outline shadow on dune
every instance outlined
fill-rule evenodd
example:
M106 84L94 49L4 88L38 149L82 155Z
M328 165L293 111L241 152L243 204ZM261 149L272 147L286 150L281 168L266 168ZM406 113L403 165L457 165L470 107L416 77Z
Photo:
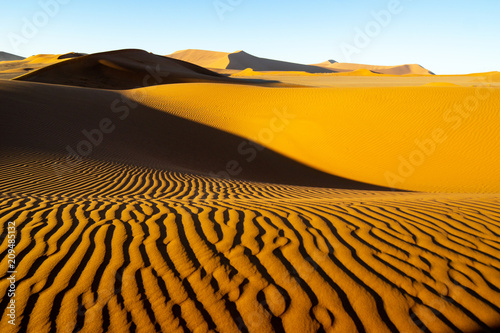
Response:
M243 51L228 54L229 62L226 68L228 69L243 70L251 67L255 71L303 71L309 73L330 73L337 72L334 70L312 65L306 65L263 58L254 56Z
M306 166L268 149L261 149L245 139L192 121L181 118L138 104L133 105L118 93L109 91L17 82L0 83L0 97L4 102L0 112L3 120L0 126L0 148L6 150L15 148L69 155L68 151L93 150L84 158L125 163L138 166L224 177L236 179L298 185L370 190L388 190L381 187L370 185L331 175ZM102 139L95 132L105 118L108 129L113 128L110 133L102 133ZM94 138L95 144L90 144L89 136Z

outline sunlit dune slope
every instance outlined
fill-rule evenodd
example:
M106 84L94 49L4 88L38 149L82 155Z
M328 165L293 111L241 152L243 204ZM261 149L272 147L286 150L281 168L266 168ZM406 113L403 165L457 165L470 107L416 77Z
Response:
M78 53L68 53L60 55L48 54L41 54L32 56L25 59L23 58L17 60L5 61L0 61L0 79L10 79L30 72L62 61L66 59L77 57L83 55Z
M123 92L127 96L151 107L256 141L286 156L323 171L343 177L374 184L410 190L456 192L494 192L500 190L499 158L500 150L499 129L500 89L488 87L403 87L381 88L291 88L281 89L227 85L194 84L150 87L137 91Z
M169 57L191 62L204 67L209 68L227 69L242 70L250 68L256 71L301 71L309 73L325 73L334 72L333 70L315 65L306 65L257 57L242 51L237 51L233 53L218 52L210 51L189 49L175 52L167 57Z
M319 64L314 65L334 70L354 71L355 70L364 69L372 71L378 73L382 74L403 75L415 74L416 75L429 75L434 74L420 65L416 64L409 64L393 66L381 66L361 64L347 63L341 63L330 60Z
M131 49L92 54L71 59L43 68L15 78L17 80L68 85L110 89L126 89L159 84L187 82L232 82L232 80L206 69L193 64L178 60L155 55L144 51Z
M205 50L192 49L183 50L177 51L167 56L173 58L193 63L206 68L226 68L229 63L228 56L232 53L226 52L211 51Z

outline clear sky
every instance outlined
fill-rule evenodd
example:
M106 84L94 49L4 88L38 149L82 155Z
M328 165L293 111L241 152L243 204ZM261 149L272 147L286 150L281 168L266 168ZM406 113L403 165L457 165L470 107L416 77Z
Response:
M71 51L89 53L126 48L138 48L162 55L166 55L181 49L193 48L232 52L238 50L244 50L257 56L308 64L322 62L329 59L378 65L394 65L408 63L417 63L438 74L443 74L500 71L500 0L321 0L307 1L285 0L120 0L19 0L15 1L3 1L0 5L0 50L24 56L43 53L65 53ZM378 18L373 13L381 13Z

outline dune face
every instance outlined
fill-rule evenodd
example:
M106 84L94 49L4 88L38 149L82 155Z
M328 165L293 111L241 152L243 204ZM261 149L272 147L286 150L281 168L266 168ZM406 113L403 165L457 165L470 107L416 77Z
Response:
M283 89L230 85L217 86L206 84L194 84L190 86L182 85L160 86L144 88L140 93L124 92L127 96L145 105L256 141L275 151L312 167L334 175L382 186L413 191L495 193L500 191L500 174L496 172L500 167L497 122L491 120L496 118L500 109L500 90L496 88L458 87L453 86L423 87L325 88L289 88ZM238 113L234 112L235 98L238 102ZM199 98L190 98L195 89Z
M171 83L194 82L231 82L231 80L201 67L181 61L151 54L141 50L118 50L73 58L38 70L16 78L15 80L38 82L108 89L127 89L151 85Z
M0 331L13 332L388 332L496 332L500 327L500 210L499 141L500 79L497 72L458 77L381 75L369 69L356 69L354 73L313 74L305 71L280 72L280 80L308 87L287 87L219 75L196 65L134 49L94 54L41 55L29 58L30 65L40 64L41 68L15 80L0 80L0 233L5 236L12 221L16 227L16 326L9 325L8 239L0 239ZM272 75L253 70L243 70L240 77ZM329 79L335 87L318 87ZM211 54L212 65L222 55Z
M0 51L0 61L5 61L22 60L26 58L19 56L12 54Z

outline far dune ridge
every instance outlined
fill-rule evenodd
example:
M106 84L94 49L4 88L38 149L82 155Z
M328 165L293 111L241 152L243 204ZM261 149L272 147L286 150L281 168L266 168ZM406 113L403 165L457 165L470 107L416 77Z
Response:
M192 49L188 49L175 52L167 56L174 58L194 63L206 68L236 70L243 70L250 68L255 71L279 71L296 72L319 73L338 73L355 71L360 69L364 69L381 74L404 75L431 75L433 73L419 65L414 64L393 66L380 66L345 63L339 63L333 60L329 60L318 64L306 65L257 57L242 51L238 51L231 53Z
M186 61L208 68L225 69L244 70L250 68L255 71L291 71L313 73L330 73L335 71L330 69L312 65L307 65L289 62L257 57L243 51L238 51L231 53L189 49L176 52L167 56L169 57Z
M334 70L341 70L354 71L362 69L369 70L373 72L382 74L403 75L433 75L434 73L417 64L409 64L393 66L381 66L361 64L347 63L341 63L331 60L329 60L322 63L316 64L314 65Z
M0 51L0 63L1 61L5 61L22 60L26 58L19 56L5 52Z

